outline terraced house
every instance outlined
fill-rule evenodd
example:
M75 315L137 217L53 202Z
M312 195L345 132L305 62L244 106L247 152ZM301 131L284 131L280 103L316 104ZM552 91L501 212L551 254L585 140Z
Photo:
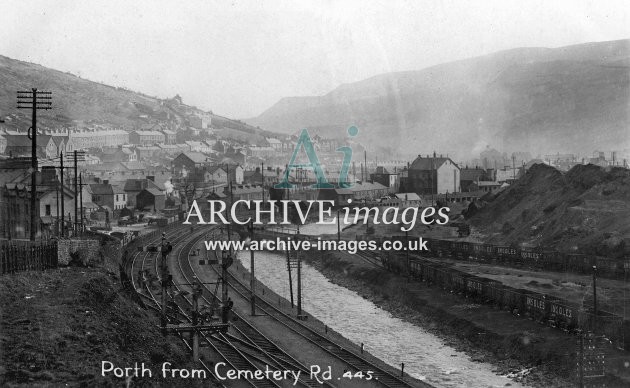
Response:
M129 142L132 144L144 146L151 146L157 144L161 144L165 142L165 137L164 133L157 131L141 131L133 131L129 133Z
M117 147L117 146L129 143L129 135L127 131L123 130L113 130L86 130L82 131L76 130L71 130L69 133L66 145L66 152L72 152L75 150L86 150L90 148Z

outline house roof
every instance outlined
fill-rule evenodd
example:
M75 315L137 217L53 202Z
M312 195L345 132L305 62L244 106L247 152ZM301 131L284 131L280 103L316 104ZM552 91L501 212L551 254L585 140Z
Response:
M138 161L131 161L129 162L121 162L122 165L129 170L146 170L147 168L146 164L142 162Z
M136 131L132 131L134 132L140 136L159 136L163 137L164 135L163 133L159 131L143 130L140 130Z
M418 156L411 165L409 169L412 170L434 170L442 166L445 162L449 161L456 166L458 165L448 157L426 157Z
M206 162L206 158L208 158L203 153L197 152L184 152L177 157L178 158L182 156L182 155L186 157L192 161L197 164L201 164Z
M502 185L500 184L502 183L491 181L481 181L473 183L475 184L479 187L498 186Z
M335 189L334 189L336 194L341 195L352 195L353 193L353 191L349 189L345 188L337 188Z
M147 192L154 196L164 196L165 194L156 188L151 187L143 190L141 191L146 192Z
M416 201L422 200L418 194L412 192L410 193L399 193L395 194L396 197L401 200Z
M212 166L208 166L207 171L208 173L213 174L217 171L220 170L224 172L226 172L225 169L221 168L223 167L219 165L210 165Z
M25 135L5 135L5 137L7 141L7 147L30 147L31 145L31 140Z
M252 185L254 186L252 186L246 185L242 187L238 186L234 186L232 187L232 191L234 195L244 194L251 193L261 193L263 189L261 186Z
M39 146L47 146L52 137L51 135L39 134L37 136L37 141Z
M141 178L139 179L127 179L124 184L123 189L126 192L130 192L141 191L145 189L155 189L159 191L164 191L164 187L157 183L149 179L145 178Z
M226 194L219 190L218 192L215 188L215 191L212 191L208 194L206 198L218 198L223 199L221 198L226 198Z
M55 145L58 147L62 144L61 143L66 141L68 139L64 136L51 136L52 139Z
M112 195L114 192L112 188L112 185L108 184L90 184L90 188L91 188L93 194L98 195Z
M120 162L102 162L104 163L89 165L85 167L90 171L126 171L126 167Z
M460 180L465 181L475 181L479 178L483 177L486 173L487 172L483 169L479 168L462 168L460 171Z
M262 175L260 171L252 170L247 170L249 171L244 171L243 174L244 177L248 177L257 176L257 175L262 176Z
M364 191L377 190L387 189L387 187L377 182L371 183L373 182L364 182L362 183L356 183L351 187L349 188L353 193L356 192Z
M375 173L378 174L385 174L390 175L393 174L389 172L385 167L381 166L377 166Z
M159 147L161 149L179 149L179 147L178 145L170 144L160 144L156 147Z

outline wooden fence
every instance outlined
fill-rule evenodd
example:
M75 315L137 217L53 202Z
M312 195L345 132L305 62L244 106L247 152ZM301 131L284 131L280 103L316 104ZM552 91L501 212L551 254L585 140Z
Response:
M56 268L58 264L58 247L56 241L36 242L17 240L2 240L0 243L0 274L13 273L18 271L35 270L41 270L51 268Z

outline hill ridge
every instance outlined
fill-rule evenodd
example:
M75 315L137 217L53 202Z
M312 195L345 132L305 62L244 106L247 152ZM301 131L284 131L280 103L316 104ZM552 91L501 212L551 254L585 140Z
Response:
M589 43L554 48L516 48L476 57L454 61L421 69L380 74L360 81L344 84L320 96L285 97L260 115L246 120L269 130L288 132L305 127L318 131L327 132L352 124L361 124L371 144L388 143L391 149L400 149L416 153L414 140L432 138L434 145L419 152L426 152L438 147L448 153L468 156L471 150L451 143L450 138L469 138L511 151L593 152L592 146L604 148L617 147L621 138L623 146L630 148L630 139L624 135L630 125L628 110L629 92L629 68L623 65L630 60L630 39Z

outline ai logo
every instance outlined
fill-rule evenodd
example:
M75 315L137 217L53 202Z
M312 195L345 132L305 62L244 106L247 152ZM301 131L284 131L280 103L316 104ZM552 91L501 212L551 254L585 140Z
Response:
M317 183L311 186L311 188L335 188L335 186L329 183L322 168L307 129L303 129L300 135L295 149L285 172L282 182L278 183L274 187L278 189L286 189L295 187L288 180L290 172L294 168L302 168L311 169L314 173L316 177ZM348 188L353 185L347 181L350 164L352 157L352 149L348 146L344 146L336 149L337 152L343 153L343 158L342 167L339 176L338 188ZM303 146L310 163L302 164L294 164L300 150ZM358 135L358 129L355 125L348 128L347 132L350 137L354 137Z

